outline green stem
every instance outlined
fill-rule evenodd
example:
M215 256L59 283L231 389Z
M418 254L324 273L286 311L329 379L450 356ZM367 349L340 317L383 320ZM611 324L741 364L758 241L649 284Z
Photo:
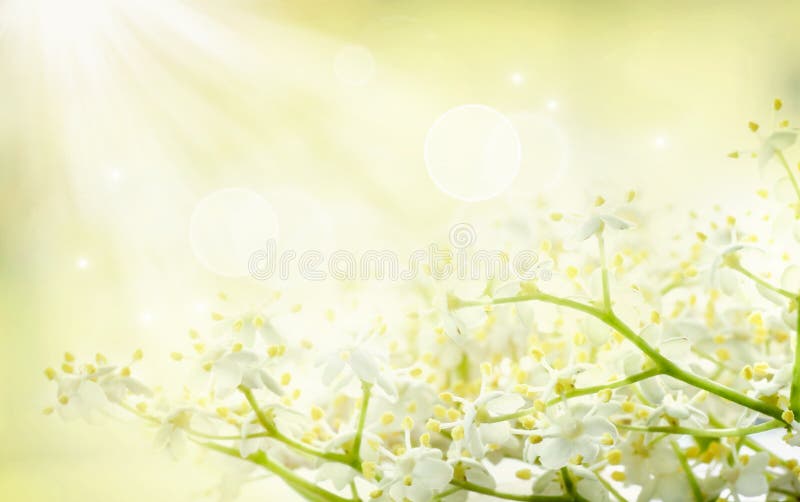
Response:
M564 487L567 492L574 497L575 493L575 487L572 480L568 470L566 466L565 466L560 469L560 473L563 481Z
M452 488L445 490L438 494L433 497L433 500L436 501L441 500L452 494L462 490L462 488L458 486L453 486Z
M790 395L790 407L796 416L800 416L800 307L798 307L797 327L793 371ZM775 154L785 169L791 181L799 201L800 201L800 186L782 151L776 149ZM791 297L800 303L800 301L797 296L792 295Z
M326 460L348 464L351 464L350 457L339 453L322 451L295 440L285 435L279 431L270 418L266 416L258 404L251 390L244 386L239 386L240 392L244 395L253 411L254 411L259 422L266 431L266 437L276 440L300 452Z
M695 502L704 502L704 498L698 482L689 464L685 455L684 455L676 441L671 441L671 445L686 475L690 485Z
M563 502L574 501L573 497L565 495L552 496L548 495L535 495L513 494L501 492L465 481L452 480L451 484L460 488L474 492L502 499L519 501L542 502Z
M795 344L794 361L790 394L790 407L796 417L800 420L800 299L798 299L797 326L796 324Z
M296 474L291 470L276 462L271 461L263 451L259 451L250 455L243 459L261 466L272 472L283 479L287 484L303 496L312 500L318 500L338 502L352 502L352 500L339 496L324 489L315 484L308 481ZM199 443L203 446L212 450L238 458L242 458L238 450L213 443Z
M790 179L795 191L795 192L800 202L800 186L785 157L781 150L775 149L774 151L776 156L779 160L785 169Z
M791 300L795 300L797 296L786 290L774 285L752 272L743 267L740 263L736 262L728 266L763 287Z
M368 408L369 401L371 396L371 390L372 384L366 382L362 382L362 399L359 417L354 440L352 454L352 460L360 465L360 448L361 446Z
M772 451L766 448L750 437L743 437L743 444L756 452L761 452L762 450L778 460L780 464L785 466L787 465L787 461L783 459L778 455ZM725 424L721 422L713 415L709 414L709 423L713 426L719 428L725 428Z
M691 385L697 388L705 390L722 398L761 413L774 419L781 420L783 411L779 408L754 398L749 397L726 386L684 370L680 368L672 362L666 359L658 364L665 369L665 373L675 378Z
M602 287L603 303L607 311L611 309L610 287L609 285L608 272L606 259L605 244L602 231L596 234L598 243L600 264L601 266L601 277Z
M578 494L576 485L574 483L570 475L569 470L565 465L560 471L564 486L565 489L573 501L582 502L589 502Z
M597 478L604 487L620 502L627 502L627 500L619 492L619 491L614 488L612 484L601 476L597 475Z
M603 236L603 232L601 231L597 233L597 246L600 251L600 277L603 284L603 303L608 311L611 309L611 292L608 283L608 268L606 265L606 242Z
M538 301L566 307L583 312L596 318L615 330L632 343L655 363L663 373L698 388L776 419L781 419L782 410L756 399L751 398L730 388L694 374L683 369L662 355L639 336L610 310L600 309L594 306L568 299L554 296L538 291L537 292L518 296L493 299L491 303L496 304L516 303L527 301ZM484 302L463 302L462 306L469 306L484 305Z
M791 501L800 499L800 493L776 487L771 487L770 490L772 492L779 493L783 495L787 495L791 497L793 497L789 499L785 499Z
M283 435L280 431L276 430L268 436L300 452L326 460L342 463L350 464L350 460L348 456L344 454L333 452L328 452L317 449Z
M682 286L690 284L695 281L688 280L685 278L680 278L682 279L675 280L662 287L659 292L663 296L665 295L674 289Z
M701 429L676 426L639 426L616 423L616 427L626 430L645 432L674 434L689 435L697 437L705 437L714 438L746 436L757 433L775 429L785 427L785 423L778 420L774 420L757 425L744 428Z
M245 397L252 410L254 411L259 422L266 431L270 433L276 431L274 423L264 413L257 402L251 390L247 386L241 385L237 388Z
M624 379L619 380L606 384L581 388L566 392L564 395L565 398L572 398L596 393L602 390L608 389L612 390L654 377L662 373L661 369L655 368L650 369L630 376ZM563 399L559 397L551 400L546 404L549 406Z
M568 399L585 395L593 394L605 389L614 389L638 382L652 377L661 374L661 370L657 368L653 368L629 377L606 384L582 388L566 392L561 398L561 396L551 399L546 405L550 406L564 399ZM501 422L518 418L525 416L535 411L535 408L525 408L509 414L492 417L484 421L490 423Z
M728 367L723 363L718 360L713 356L710 355L695 347L691 347L690 349L692 353L693 353L699 357L708 361L716 366L720 372L723 371L728 371L736 374L737 370Z
M469 362L469 358L465 350L462 354L461 359L457 368L459 378L465 383L469 381L469 375L470 371Z

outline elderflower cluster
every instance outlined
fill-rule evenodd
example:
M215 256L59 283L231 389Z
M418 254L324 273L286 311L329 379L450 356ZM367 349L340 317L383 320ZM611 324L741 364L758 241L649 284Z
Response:
M44 371L57 385L55 404L44 411L92 420L102 415L130 414L152 428L156 444L178 458L191 449L204 448L274 474L308 500L459 501L474 493L512 500L738 500L742 497L800 498L800 369L797 358L800 284L800 165L788 160L798 133L780 114L782 102L775 100L776 129L767 133L750 122L759 147L753 151L733 151L731 158L753 157L774 186L742 199L743 213L718 206L684 215L647 210L633 191L596 196L583 212L540 208L521 216L528 228L521 232L517 220L501 231L525 247L528 235L546 236L537 249L554 273L549 281L482 282L467 297L457 284L423 278L414 285L414 295L398 294L392 311L338 322L336 310L326 310L316 329L330 346L318 348L307 323L293 322L314 308L283 305L278 297L240 314L226 302L206 327L191 331L185 346L169 354L184 376L176 396L166 389L172 382L143 383L136 375L144 355L138 350L127 363L111 364L100 353L89 363L67 353L61 366ZM764 445L759 434L779 430L793 456L781 456Z

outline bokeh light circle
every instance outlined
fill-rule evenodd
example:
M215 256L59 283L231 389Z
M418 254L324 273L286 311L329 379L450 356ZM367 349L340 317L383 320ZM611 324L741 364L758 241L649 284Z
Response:
M436 186L446 194L463 201L478 201L490 199L502 193L511 185L518 173L521 161L521 145L519 137L511 121L501 113L488 106L476 104L467 104L450 109L437 119L426 135L424 150L425 162L429 175Z
M569 143L567 135L549 113L540 113L525 111L508 115L520 138L522 153L521 170L516 184L522 197L529 198L532 191L545 192L556 188L566 179L569 168Z
M361 86L366 84L373 78L375 71L375 61L371 52L365 47L357 45L347 45L340 49L337 54L334 61L334 71L338 80L344 84L352 86Z
M230 277L239 277L248 275L248 264L250 257L255 251L265 249L268 239L277 239L279 226L277 218L272 207L266 199L254 191L242 188L229 188L214 192L202 199L196 206L191 217L189 232L190 244L195 257L205 268L219 275Z

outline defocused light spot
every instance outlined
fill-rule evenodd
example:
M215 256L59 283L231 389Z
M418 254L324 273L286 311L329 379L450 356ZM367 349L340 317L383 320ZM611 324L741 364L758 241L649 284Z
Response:
M348 45L339 50L334 61L334 71L339 81L347 85L359 86L367 84L373 78L375 71L375 61L370 51L366 48L362 46L352 45Z
M118 169L111 169L109 173L109 178L113 181L119 181L121 178L121 171Z
M76 267L81 270L88 268L89 264L89 260L83 257L81 257L77 259L76 263Z
M139 317L139 321L144 325L148 325L152 322L153 318L152 314L148 311L145 311L140 313Z
M518 134L521 143L522 153L521 171L514 186L521 189L516 191L523 197L529 197L532 191L546 191L559 185L566 177L569 167L569 142L565 133L555 120L552 114L545 112L520 112L509 116Z
M661 136L655 138L653 143L655 147L660 149L666 147L667 143L667 141L665 137Z
M547 109L553 111L557 110L559 106L558 102L554 100L549 100L546 105Z
M455 198L466 201L487 200L500 194L509 187L518 173L521 159L521 147L519 137L510 120L489 106L470 104L453 108L438 118L427 134L424 150L425 161L428 172L435 185L445 193Z
M521 85L524 81L524 77L519 73L513 73L511 76L511 82L515 85Z
M294 249L299 253L308 250L325 250L333 247L334 241L334 222L331 216L331 208L320 203L319 197L300 186L281 185L272 187L268 190L267 195L281 225L281 234L277 245L280 250Z
M248 261L253 252L265 248L267 240L277 238L278 230L278 222L271 206L262 196L251 190L240 188L218 190L203 199L196 206L191 218L189 233L191 247L196 259L205 267L216 274L232 277L248 275Z

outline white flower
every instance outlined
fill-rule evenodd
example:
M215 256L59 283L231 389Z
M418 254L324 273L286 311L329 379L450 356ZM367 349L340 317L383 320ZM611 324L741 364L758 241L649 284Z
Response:
M420 446L415 448L409 448L401 455L393 459L393 465L379 484L380 489L387 490L394 500L409 500L413 502L429 502L435 493L448 486L453 476L454 469L450 464L442 459L442 452L437 449Z
M648 483L653 479L682 469L673 451L665 441L651 442L646 442L644 434L632 433L618 446L622 453L622 464L625 468L626 482L644 485Z
M209 372L212 377L214 393L217 398L223 399L232 395L236 390L238 386L243 385L251 389L267 389L280 396L283 392L279 384L271 376L267 370L271 360L246 349L242 349L240 345L235 344L231 347L220 346L207 352L201 360L203 370Z
M575 352L570 352L570 361L563 369L557 370L552 367L543 357L539 363L539 367L545 370L547 375L544 385L531 387L531 390L538 392L538 399L546 402L553 398L561 395L570 390L574 387L575 379L581 374L591 368L591 365L585 364L574 364L573 361Z
M624 230L630 228L631 224L609 213L599 213L591 216L582 224L576 234L576 239L582 241L596 234L601 233L606 226L616 230Z
M242 487L258 475L255 464L244 464L236 459L231 457L220 457L222 471L217 484L212 490L218 493L218 498L219 502L234 502L240 499Z
M429 349L436 354L442 366L453 368L459 364L466 351L474 347L475 343L474 337L469 336L475 329L486 321L486 313L481 309L468 309L457 311L461 304L462 300L451 292L436 291L432 294L431 307L422 312L426 325L433 332L422 337L422 342L430 345ZM481 299L486 297L481 295Z
M748 458L746 462L742 462L743 458L738 459L741 460L733 465L723 464L719 476L717 480L722 482L731 492L735 498L744 497L757 497L766 494L769 489L769 487L766 477L766 469L769 463L769 455L765 452L760 452ZM714 487L721 490L724 487Z
M281 345L285 343L284 337L278 332L273 321L276 316L275 312L268 312L261 309L255 309L239 316L229 317L216 314L218 320L213 330L217 334L242 343L245 347L253 347L258 341L266 345Z
M661 472L642 485L642 489L637 498L637 502L648 502L654 500L660 500L664 502L686 502L687 496L691 490L685 473L678 463L669 465L674 467L671 471Z
M215 387L215 394L221 398L232 394L240 384L252 389L266 388L278 395L282 395L282 390L278 383L274 380L264 368L264 359L249 351L242 351L228 353L214 363Z
M792 378L793 363L786 363L776 370L770 372L770 376L763 378L755 378L749 381L753 389L752 396L758 398L775 396L781 391L788 388L791 382Z
M351 466L338 462L324 462L317 470L315 477L317 482L327 480L331 481L336 490L341 490L348 486L357 475L357 471Z
M423 380L404 375L405 371L397 371L395 385L398 391L396 398L376 394L371 397L369 406L370 410L380 410L381 413L370 412L369 414L376 417L387 412L399 417L404 416L409 416L417 423L423 423L432 416L434 404L439 400L432 387ZM374 432L390 432L395 426L391 424L384 425L379 422L369 428Z
M731 228L731 244L720 249L715 256L711 265L710 272L710 282L713 287L717 287L726 294L732 296L738 291L742 279L741 275L730 267L735 266L739 261L739 251L746 249L755 249L761 251L761 249L753 246L748 246L736 242L737 238L735 230Z
M615 207L610 207L603 197L597 197L594 202L590 210L588 215L579 228L575 236L578 241L583 241L594 235L602 233L606 226L616 230L627 230L633 225L615 214L627 207L633 199L634 193L629 191L626 201Z
M496 488L496 481L487 468L478 461L466 457L455 460L451 460L450 462L454 470L453 478L466 481L472 484L492 489Z
M792 146L797 141L797 132L793 131L776 131L771 134L764 142L758 154L758 162L759 168L763 171L764 168L776 154Z
M131 377L116 373L101 379L99 382L107 398L111 401L117 403L121 403L130 394L149 397L153 394L152 390L139 380Z
M689 398L679 391L674 397L672 394L666 394L663 398L661 404L652 412L648 422L649 426L657 423L662 416L672 425L677 425L682 421L690 420L693 424L701 426L708 424L709 420L705 412L693 405L693 401L704 394L698 393L693 398Z
M363 461L377 462L379 458L379 450L382 449L383 440L377 435L367 431L363 431L362 436L362 441L359 450L359 458ZM336 435L326 446L325 451L335 451L346 445L352 445L355 438L355 431L348 431Z
M146 385L131 376L129 371L117 371L116 367L107 365L96 368L91 365L86 365L79 374L67 373L54 376L58 384L58 411L62 418L69 420L79 416L88 421L92 421L98 412L108 412L110 403L122 403L129 394L144 396L151 396L152 392Z
M433 299L433 309L432 316L434 321L442 332L457 344L462 344L467 333L468 329L466 325L454 312L460 301L457 297L449 293L443 294L436 294Z
M532 464L538 457L545 468L554 470L565 466L574 458L580 454L583 461L590 463L598 456L601 444L610 444L617 435L616 428L604 417L595 414L595 408L589 408L583 404L565 408L563 415L556 414L551 407L546 411L546 415L543 419L547 425L525 433L537 438L538 442L533 443L529 440L526 444L525 457Z
M473 401L454 396L454 401L460 403L463 416L460 420L440 425L442 429L453 429L455 435L451 450L455 452L460 452L462 447L467 449L472 457L478 459L483 458L490 446L496 448L502 445L512 438L512 428L508 421L492 423L488 422L480 423L487 418L503 415L515 412L525 405L525 401L520 395L501 391L484 391Z
M175 459L180 459L186 454L189 443L186 430L190 425L194 413L199 411L191 407L183 407L175 410L164 417L160 426L156 433L154 443L157 449L165 449Z
M354 375L363 382L376 385L388 396L394 399L397 395L397 389L391 377L390 369L386 365L385 359L366 346L368 334L355 342L333 351L318 361L318 366L323 366L322 380L327 384L333 384L342 373L345 368L350 368L350 373L344 376L341 385L346 384Z
M254 412L248 415L241 427L241 438L239 446L241 457L246 457L258 451L271 451L278 444L268 438L266 433L257 416ZM310 424L306 416L301 413L279 404L272 404L260 410L269 417L276 428L284 434L293 437L301 435Z
M600 481L596 474L592 470L580 465L570 465L569 468L571 472L576 479L576 492L585 499L594 502L606 502L610 500L608 491Z
M682 392L678 391L677 395L667 394L663 397L660 405L651 413L647 422L650 426L657 423L662 416L672 425L677 425L683 420L688 420L694 424L700 426L708 424L708 416L703 411L692 404L694 400L699 398L704 394L698 393L691 399Z
M107 409L109 404L107 397L101 386L91 374L83 375L65 375L58 379L58 411L63 419L68 420L81 417L88 422L93 422L96 414Z
M790 431L784 436L784 440L791 446L800 447L800 422L794 420L790 425Z
M596 475L591 469L578 465L570 464L568 467L575 483L578 494L588 500L595 502L605 502L609 500L608 493ZM562 495L564 490L563 486L562 475L558 470L548 470L539 475L533 485L533 492L537 495L550 495L555 496Z
M787 471L786 473L777 475L770 483L770 489L776 492L782 491L785 493L800 493L800 479L798 479L797 475L791 471Z

